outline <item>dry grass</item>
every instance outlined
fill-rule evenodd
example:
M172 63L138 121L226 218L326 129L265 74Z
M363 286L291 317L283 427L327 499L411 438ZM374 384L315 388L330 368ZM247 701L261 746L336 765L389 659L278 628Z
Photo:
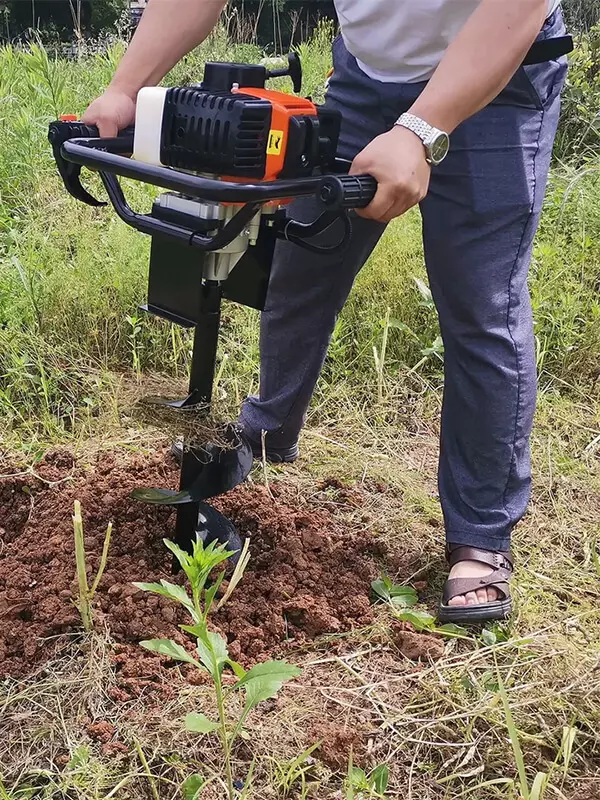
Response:
M598 429L598 409L542 399L534 442L535 494L531 509L514 539L518 562L514 593L517 610L510 624L496 630L497 642L490 647L474 629L466 640L447 639L441 660L418 665L399 654L387 634L393 619L385 609L374 628L324 640L296 656L305 669L301 678L287 687L280 701L266 704L250 721L248 737L237 749L239 777L244 777L254 758L251 799L284 797L282 778L290 762L318 738L335 738L337 731L360 732L359 758L371 764L387 762L391 770L389 796L427 800L461 797L516 798L517 769L498 686L498 675L505 686L530 782L537 771L551 772L545 798L589 800L600 796L600 565L595 551L600 513L600 475L594 442ZM167 705L149 706L142 701L115 704L106 693L114 680L109 637L97 635L72 643L70 653L27 680L6 682L0 690L0 772L4 786L3 800L34 796L26 787L46 787L44 797L177 797L182 780L195 770L216 777L201 798L221 798L219 754L210 738L199 742L183 731L179 720L192 708L210 709L211 699L207 688L184 686ZM268 467L268 479L296 487L299 503L323 503L353 525L366 527L390 543L402 563L411 564L411 573L391 576L399 581L427 580L426 602L433 609L443 576L443 533L435 491L436 395L418 399L410 426L392 427L388 419L399 398L358 413L340 400L335 409L337 423L318 408L303 438L303 459L291 468ZM317 758L308 774L313 787L305 797L343 798L344 765L334 771ZM108 720L128 750L110 758L85 733L90 720ZM334 476L362 489L361 509L336 504L335 495L316 487L317 479ZM85 768L58 766L82 744L91 747ZM576 730L573 751L567 759L561 745L564 728ZM264 479L260 468L252 476L258 482Z

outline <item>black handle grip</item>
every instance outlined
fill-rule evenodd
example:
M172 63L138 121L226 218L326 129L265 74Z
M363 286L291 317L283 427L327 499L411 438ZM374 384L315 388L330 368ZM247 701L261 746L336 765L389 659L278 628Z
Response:
M48 137L50 142L55 150L59 148L67 141L78 138L99 138L99 132L97 126L86 124L80 121L72 121L58 120L50 123ZM118 136L113 139L104 139L105 145L113 152L131 152L133 145L134 126L131 126L118 132Z
M52 146L54 158L66 189L75 198L89 205L98 207L106 205L92 196L81 184L80 176L81 166L67 161L64 157L62 151L64 144L73 139L95 139L100 135L97 126L89 125L77 120L58 120L51 123L49 127L48 138ZM133 149L134 127L129 127L119 132L118 136L112 139L103 139L104 146L109 147L112 152L127 154L131 154Z
M377 191L377 182L371 175L358 175L354 176L326 176L321 182L317 195L326 206L348 209L364 208L370 204Z

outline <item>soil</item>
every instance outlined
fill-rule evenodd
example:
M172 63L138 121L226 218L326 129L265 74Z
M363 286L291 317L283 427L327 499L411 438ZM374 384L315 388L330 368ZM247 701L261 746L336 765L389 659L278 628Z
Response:
M92 463L78 464L68 452L51 452L35 469L35 475L14 475L0 480L0 501L3 511L0 533L0 677L27 675L79 636L81 625L74 601L76 587L71 514L75 498L82 503L90 582L98 566L108 520L114 524L107 567L94 600L97 625L105 624L117 644L113 650L118 682L108 690L114 700L125 700L142 692L165 696L172 691L173 679L165 674L173 664L138 647L141 638L170 637L190 648L192 644L177 626L187 621L185 611L167 599L139 591L132 582L166 579L183 584L183 575L171 576L171 559L161 539L173 536L174 514L167 509L140 503L129 497L132 489L139 486L176 487L177 469L164 450L151 456L114 453L100 453ZM326 510L303 502L282 482L271 486L271 494L264 487L248 483L211 502L233 520L243 538L250 536L251 561L242 582L224 608L212 617L214 627L227 637L231 656L246 665L291 651L321 635L349 631L374 621L369 596L370 581L377 575L384 552L372 534ZM360 492L343 490L336 502L356 508ZM108 731L95 732L100 741ZM190 670L189 681L199 680Z

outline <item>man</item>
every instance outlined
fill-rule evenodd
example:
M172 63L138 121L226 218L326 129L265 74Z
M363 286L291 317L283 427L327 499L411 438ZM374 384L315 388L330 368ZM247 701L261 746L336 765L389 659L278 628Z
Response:
M545 188L559 112L559 97L566 73L565 57L521 67L534 40L558 37L565 32L556 0L335 0L342 33L334 43L334 66L326 104L341 111L343 119L339 155L352 161L352 174L368 173L377 179L379 188L371 205L359 214L347 254L307 258L295 245L282 243L277 251L266 306L261 322L261 396L247 398L240 420L248 438L256 445L265 429L269 457L288 462L297 456L297 441L336 319L357 274L384 231L385 224L420 202L427 269L445 346L445 387L442 418L439 482L451 570L439 612L440 619L463 622L503 618L511 609L508 581L511 573L510 535L528 504L530 485L529 438L534 411L536 387L533 328L526 278ZM90 105L83 120L99 125L101 136L111 136L132 122L138 89L157 83L180 58L209 35L225 3L221 0L152 0L107 91ZM314 218L314 200L302 200L294 206L297 218ZM303 359L299 362L296 342L302 341Z

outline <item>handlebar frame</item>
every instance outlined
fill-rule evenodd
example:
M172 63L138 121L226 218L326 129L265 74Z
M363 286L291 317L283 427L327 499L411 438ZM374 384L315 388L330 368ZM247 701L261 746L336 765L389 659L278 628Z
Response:
M289 221L282 230L283 237L300 243L315 231L323 230L339 217L345 217L345 210L351 207L364 207L373 197L377 188L374 180L368 176L347 177L350 162L336 158L333 173L308 177L251 183L219 180L132 159L134 132L133 128L122 130L116 138L97 137L97 128L80 122L57 122L51 124L49 134L58 168L67 189L77 199L94 206L105 205L90 195L80 182L81 166L99 173L109 198L119 217L129 225L144 233L168 236L208 252L222 249L236 238L265 203L315 196L321 199L326 209L314 225L305 226ZM216 230L210 234L154 215L137 213L128 204L118 177L124 177L183 194L188 197L210 202L239 205L239 211L224 225L215 222ZM307 248L322 253L323 247L302 243ZM345 224L344 242L349 238L350 225ZM356 180L361 184L361 191L356 191Z

